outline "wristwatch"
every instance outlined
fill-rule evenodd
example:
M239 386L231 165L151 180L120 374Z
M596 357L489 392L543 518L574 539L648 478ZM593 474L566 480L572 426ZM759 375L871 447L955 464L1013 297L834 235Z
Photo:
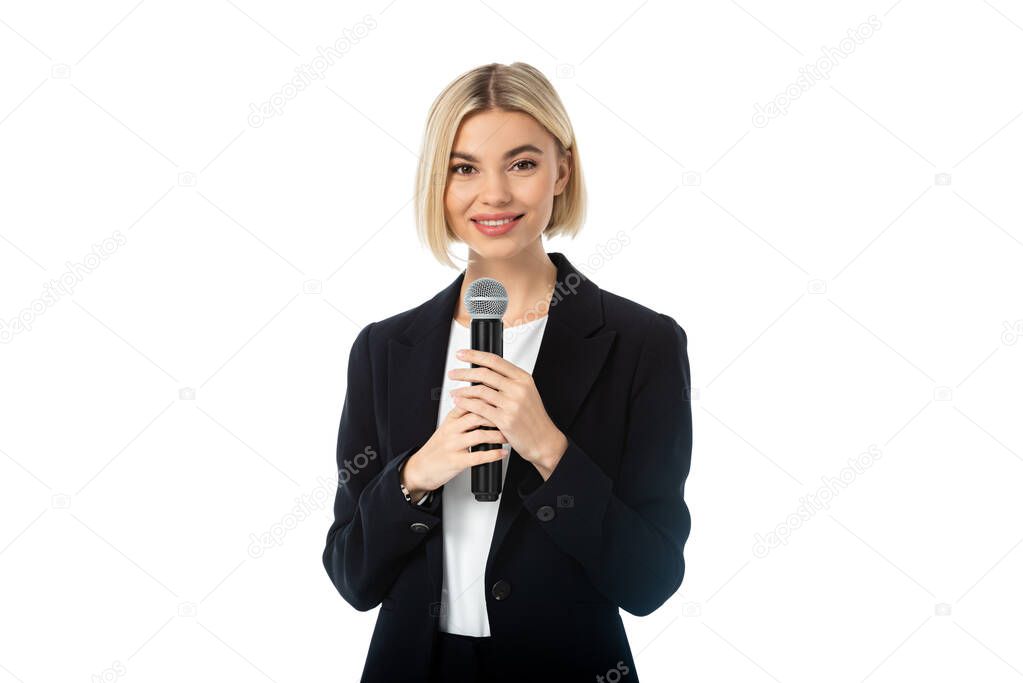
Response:
M417 502L413 502L410 493L403 483L401 483L401 473L408 459L399 466L398 471L399 484L403 495L408 502L420 506L428 504L431 499L432 501L433 491L428 492Z

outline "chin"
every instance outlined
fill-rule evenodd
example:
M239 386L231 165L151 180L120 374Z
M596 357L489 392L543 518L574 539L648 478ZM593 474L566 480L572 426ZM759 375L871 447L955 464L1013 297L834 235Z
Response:
M496 259L509 258L514 256L522 250L522 245L515 240L511 239L498 239L488 238L487 241L469 245L476 253L485 258L492 259Z

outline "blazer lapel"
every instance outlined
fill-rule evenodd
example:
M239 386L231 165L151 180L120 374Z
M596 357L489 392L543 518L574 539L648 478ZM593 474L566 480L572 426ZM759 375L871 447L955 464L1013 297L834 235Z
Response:
M568 430L605 361L616 334L611 331L589 336L603 325L603 314L599 288L582 274L558 251L548 255L557 267L557 282L549 306L548 318L532 374L545 408L558 429ZM426 442L435 430L438 419L451 322L460 306L459 297L465 275L464 269L445 289L419 307L419 312L403 333L404 341L390 340L388 351L388 422L391 434L391 453L396 454ZM499 502L498 514L487 562L488 573L500 546L522 508L521 501L543 482L534 466L512 449ZM438 596L441 588L443 543L440 534L432 534L426 541L430 579ZM442 487L436 493L443 505Z
M421 306L418 313L403 333L406 342L390 339L388 349L388 421L392 454L396 455L408 449L423 445L435 431L438 419L451 322L454 317L465 272L463 271L443 290ZM428 572L431 586L438 600L441 592L443 540L441 534L433 533L426 539ZM443 486L434 494L438 499L438 514L443 514Z

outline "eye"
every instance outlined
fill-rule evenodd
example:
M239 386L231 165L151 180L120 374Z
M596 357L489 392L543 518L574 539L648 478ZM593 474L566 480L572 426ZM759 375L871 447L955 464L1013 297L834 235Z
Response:
M534 161L529 159L525 159L517 162L512 166L512 170L531 170L539 165ZM456 175L469 175L474 169L470 164L459 164L451 167L451 172ZM466 172L459 172L464 168L470 170ZM524 168L520 165L527 164Z

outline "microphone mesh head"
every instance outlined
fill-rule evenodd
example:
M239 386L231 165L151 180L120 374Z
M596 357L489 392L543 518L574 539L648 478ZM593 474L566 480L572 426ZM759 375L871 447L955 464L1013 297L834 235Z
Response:
M484 277L475 280L468 286L464 299L464 305L471 318L501 318L506 312L508 301L507 291L499 281L492 278Z

